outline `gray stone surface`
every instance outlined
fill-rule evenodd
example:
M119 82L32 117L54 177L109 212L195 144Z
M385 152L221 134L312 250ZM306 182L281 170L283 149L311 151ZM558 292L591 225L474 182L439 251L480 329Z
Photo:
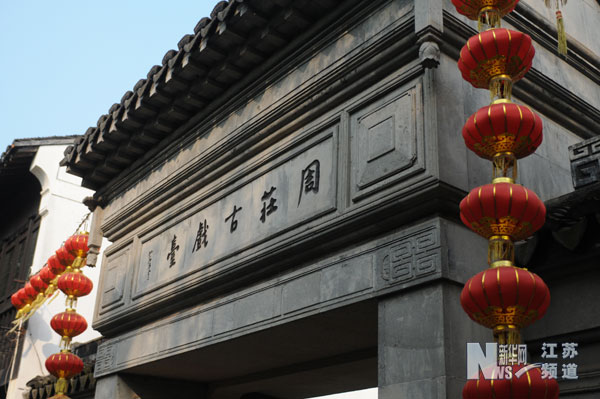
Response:
M236 398L254 392L267 396L296 398L379 384L381 398L458 398L465 381L466 342L491 342L491 332L470 321L458 300L464 281L485 268L487 242L458 223L458 203L467 191L491 181L491 164L466 149L460 132L467 117L489 102L488 91L475 89L462 80L456 66L457 53L475 24L457 16L450 1L382 1L364 2L364 10L344 19L343 28L325 25L321 36L280 62L282 73L248 88L242 101L232 103L186 132L158 156L141 166L110 192L101 229L113 243L106 251L94 326L109 337L99 348L96 370L100 392L125 391L115 374L206 382L210 399ZM522 7L511 23L530 28L539 52L530 75L515 86L515 100L537 110L544 121L544 141L536 153L519 163L519 180L546 201L572 191L568 149L598 125L600 100L594 66L582 67L581 47L574 48L571 60L558 62L549 47L541 18L527 19L529 10ZM548 283L561 301L553 302L546 318L526 332L530 341L598 328L599 315L589 311L589 319L572 310L580 297L593 303L596 274L592 274L577 296L570 296L581 276ZM582 393L594 378L570 391ZM239 207L235 220L226 218ZM310 377L313 387L300 383ZM565 324L556 322L567 313ZM135 390L135 379L126 382Z
M460 397L463 386L465 382L466 342L490 342L490 332L471 322L461 309L459 302L460 288L453 284L439 283L424 287L417 291L411 291L384 298L379 301L379 351L378 355L379 369L379 398L451 398Z
M157 288L218 262L226 256L241 250L324 214L335 210L337 189L336 185L337 167L335 163L335 143L337 136L337 126L325 130L324 140L294 153L278 161L278 165L239 187L230 187L230 192L223 197L181 220L178 216L158 229L141 236L141 254L133 290L133 300L152 292Z
M209 301L105 342L99 348L95 374L101 376L147 362L184 352L257 331L302 317L347 305L362 300L424 283L442 277L441 233L446 223L437 218L433 220L400 230L391 235L374 240L318 262L306 265L297 270L216 300Z
M95 393L94 397L97 399L138 399L141 397L135 393L119 375L112 375L97 381Z
M352 113L350 117L352 178L350 183L354 202L368 195L373 190L394 180L403 180L413 174L423 171L424 165L423 161L424 153L422 126L422 84L417 84L414 88L401 92L397 92L379 99L375 102L359 109Z
M184 381L173 380L173 379L168 380L157 378L145 378L140 376L124 375L113 375L100 379L97 383L94 398L101 399L161 399L166 397L174 399L181 399L193 397L200 399L206 397L206 388L203 384Z
M369 97L355 99L334 111L335 119L342 118L340 125L331 123L331 115L306 127L298 137L273 147L256 157L247 161L242 170L231 171L227 179L221 179L199 192L177 204L141 226L138 219L130 220L130 226L137 226L105 252L109 272L103 273L100 286L102 294L95 325L102 330L102 323L120 324L116 318L129 318L133 310L156 305L161 301L172 301L173 297L206 284L223 273L248 264L250 259L256 262L276 249L287 249L309 241L319 247L315 233L336 230L342 224L366 217L365 212L374 212L380 209L376 202L387 201L386 206L394 206L393 197L409 199L416 186L429 186L436 168L431 132L425 133L421 101L424 89L420 78L411 79L412 73L418 73L420 66L412 65L370 90ZM394 114L384 119L395 123L381 126L380 138L387 136L387 144L382 144L377 140L354 147L350 144L356 136L338 133L338 126L353 126L354 114L341 111L369 112L382 106ZM320 162L319 192L305 189L300 196L302 172L316 160ZM235 206L242 209L237 215L237 230L231 233L231 221L225 221ZM276 209L262 220L261 205L269 206L271 198L276 199ZM351 175L346 168L336 168L347 156L356 167ZM262 201L265 191L276 188L270 197ZM394 166L400 158L407 160L403 166ZM413 144L411 150L403 140ZM202 247L196 248L197 237ZM247 176L246 170L255 170ZM207 226L206 238L202 235ZM304 135L309 141L300 140Z
M588 330L600 329L600 309L594 306L588 307L587 304L595 303L598 298L598 290L600 286L600 271L593 270L589 271L564 275L555 280L546 278L546 282L550 290L551 300L546 316L525 330L527 339L536 340L551 336L567 336L571 333Z

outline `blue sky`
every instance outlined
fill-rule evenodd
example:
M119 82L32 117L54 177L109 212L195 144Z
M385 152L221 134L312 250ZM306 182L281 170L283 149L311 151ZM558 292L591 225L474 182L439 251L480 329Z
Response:
M164 54L170 49L176 49L179 39L192 31L198 21L209 14L217 0L176 0L171 2L151 0L110 0L94 1L54 0L24 0L20 1L0 1L0 154L15 138L83 134L89 126L95 126L98 119L140 79L144 77L154 64L160 64Z

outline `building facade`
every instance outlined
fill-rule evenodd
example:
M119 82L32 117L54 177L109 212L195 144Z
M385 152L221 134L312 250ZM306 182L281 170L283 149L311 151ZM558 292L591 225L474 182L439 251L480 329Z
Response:
M0 183L4 215L2 224L0 262L2 270L1 291L2 295L1 310L3 336L0 341L2 346L1 396L12 399L20 399L29 392L28 382L38 376L43 376L48 373L43 364L48 356L58 351L59 338L50 327L51 317L64 310L63 298L59 298L41 307L23 326L20 332L9 333L16 311L11 303L10 296L25 284L30 276L36 273L45 265L46 261L62 244L65 239L74 233L89 210L82 202L84 198L93 194L91 190L81 187L81 179L67 173L66 168L58 166L67 146L73 144L77 136L17 139L3 155L0 167ZM95 290L91 296L80 301L79 312L91 321L94 305ZM90 329L76 339L81 343L99 337L99 333ZM99 269L90 269L87 274L97 285Z
M486 267L486 243L462 225L458 217L458 203L471 188L490 181L490 165L467 150L460 133L465 119L488 101L488 92L471 88L463 81L455 64L464 41L475 32L475 24L458 15L449 1L428 0L246 1L219 2L209 18L205 18L141 80L66 152L63 165L96 192L91 241L107 238L113 244L106 250L93 326L107 338L99 347L96 365L96 398L204 397L209 398L270 397L300 398L377 386L381 398L457 398L465 382L466 343L492 341L488 331L471 322L461 309L459 296L466 279ZM573 192L568 147L597 134L600 123L600 64L596 22L600 5L590 0L565 8L570 51L566 59L556 56L556 32L541 1L525 0L503 22L532 36L537 53L531 71L513 88L515 102L527 104L542 116L545 140L537 152L520 164L520 181L547 202ZM591 302L565 316L561 302L574 293L560 272L549 284L554 297L543 326L523 333L531 345L570 335L590 338L600 327L600 316L584 317ZM564 396L586 399L598 394L598 366L591 360L599 348L582 342L581 379L561 382ZM520 258L535 263L524 265L543 274L546 261L534 255L549 249L522 245ZM585 290L593 299L599 285L596 272L585 269L571 278L586 280ZM580 322L564 324L564 317L576 318Z

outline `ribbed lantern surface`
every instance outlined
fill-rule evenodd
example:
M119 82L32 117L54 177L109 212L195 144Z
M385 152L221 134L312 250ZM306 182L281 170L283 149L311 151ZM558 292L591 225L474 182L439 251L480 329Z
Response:
M508 76L515 82L521 79L530 68L535 52L532 42L531 37L523 33L503 28L491 29L471 37L461 50L458 65L464 79L476 88L489 88L491 79L497 76L504 75Z

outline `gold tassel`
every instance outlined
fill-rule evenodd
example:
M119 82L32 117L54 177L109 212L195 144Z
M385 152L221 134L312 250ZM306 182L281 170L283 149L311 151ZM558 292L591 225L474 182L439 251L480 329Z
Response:
M20 333L22 327L23 321L21 320L16 320L12 322L15 324L9 331L9 333L13 333L14 332L18 329ZM15 323L16 322L18 323Z
M53 294L52 298L49 299L48 304L49 305L58 297L59 293L59 292L57 289Z
M547 8L551 8L551 0L544 0L545 4L545 5Z
M563 18L562 13L559 9L556 13L557 24L558 40L558 53L566 56L568 50L567 45L567 41Z
M55 386L55 395L48 399L69 399L69 397L65 395L68 389L68 381L64 378L60 378L56 381Z

